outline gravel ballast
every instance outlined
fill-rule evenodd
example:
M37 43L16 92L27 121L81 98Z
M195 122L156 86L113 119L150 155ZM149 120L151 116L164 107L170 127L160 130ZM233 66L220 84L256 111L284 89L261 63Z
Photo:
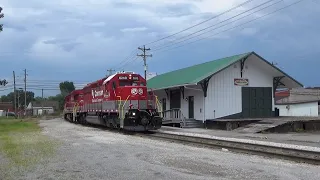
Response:
M139 180L162 179L191 179L195 180L200 179L260 179L288 179L292 180L299 179L317 180L320 179L319 167L306 164L300 164L282 160L270 159L256 156L232 153L225 150L215 150L203 148L198 148L190 146L162 141L148 139L135 136L125 135L96 128L72 124L61 119L54 119L52 120L44 120L39 123L43 128L43 133L48 136L54 138L59 139L61 143L55 156L39 164L32 170L28 170L21 176L16 178L27 179L135 179Z

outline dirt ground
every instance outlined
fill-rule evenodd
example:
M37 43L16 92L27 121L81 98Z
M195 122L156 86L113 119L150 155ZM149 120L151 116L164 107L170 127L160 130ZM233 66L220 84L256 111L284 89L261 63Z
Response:
M135 179L139 180L162 179L190 179L194 180L201 179L241 179L256 180L267 179L283 179L296 180L301 179L316 180L320 180L320 168L316 166L304 164L300 164L282 160L270 159L257 156L247 155L203 148L198 148L185 145L155 140L147 139L135 136L125 135L96 128L72 124L61 119L55 119L51 120L44 120L39 123L43 129L42 133L51 138L55 139L59 142L59 146L52 156L43 159L38 164L27 170L14 173L14 179L77 179ZM0 161L5 160L0 154Z

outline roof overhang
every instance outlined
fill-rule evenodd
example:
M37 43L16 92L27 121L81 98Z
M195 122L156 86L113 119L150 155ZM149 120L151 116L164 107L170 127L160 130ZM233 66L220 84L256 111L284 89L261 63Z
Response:
M187 86L198 85L198 83L186 83L188 84L183 84L171 86L165 87L154 89L150 88L150 90L148 87L148 91L153 91L162 90L169 89L178 88L184 86L182 87Z

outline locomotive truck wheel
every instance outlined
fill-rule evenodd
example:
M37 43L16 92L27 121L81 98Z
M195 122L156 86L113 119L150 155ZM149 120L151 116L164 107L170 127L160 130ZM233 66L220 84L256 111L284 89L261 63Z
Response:
M80 120L81 118L80 122L82 125L86 125L85 116L86 115L81 115L81 116Z
M88 124L86 120L86 115L84 114L82 114L82 123L83 125L87 125Z
M142 117L141 119L141 123L144 127L145 126L147 125L149 121L148 118L144 117Z

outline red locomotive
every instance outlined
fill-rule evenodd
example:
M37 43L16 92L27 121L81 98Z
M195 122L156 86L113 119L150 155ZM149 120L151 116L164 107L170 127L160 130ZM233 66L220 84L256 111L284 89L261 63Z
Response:
M140 131L155 130L161 128L162 122L162 118L159 112L161 107L157 98L152 92L147 92L146 80L138 74L131 72L117 72L117 73L86 85L83 89L73 91L65 97L64 112L64 117L67 121L83 124L94 124L101 125L113 128L129 130L130 131Z

